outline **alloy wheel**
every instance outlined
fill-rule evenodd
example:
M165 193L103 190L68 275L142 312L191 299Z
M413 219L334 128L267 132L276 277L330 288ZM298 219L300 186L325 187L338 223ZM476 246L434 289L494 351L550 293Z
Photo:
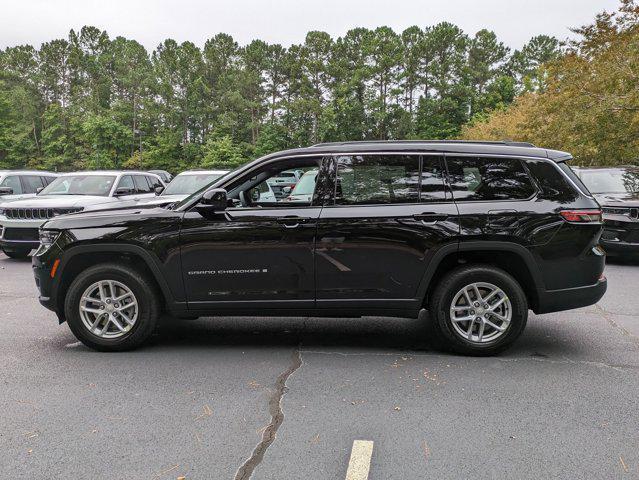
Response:
M131 289L122 283L114 280L103 280L94 283L87 288L82 295L79 306L80 316L85 327L93 334L101 338L110 339L118 338L128 333L135 324L139 313L137 300Z
M454 331L460 336L469 342L482 344L494 341L505 334L510 324L512 317L512 303L504 291L495 285L484 282L477 282L465 286L454 296L450 308L450 317Z

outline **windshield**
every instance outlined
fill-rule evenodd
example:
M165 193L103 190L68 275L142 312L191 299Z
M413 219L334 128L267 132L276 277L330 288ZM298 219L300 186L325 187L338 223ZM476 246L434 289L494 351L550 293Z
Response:
M300 180L296 185L290 195L312 195L314 191L316 181L317 171L310 171L305 173Z
M170 209L176 209L182 206L187 204L195 197L199 196L211 187L215 186L221 183L222 180L228 177L239 170L245 166L242 165L224 174L209 184L204 185L184 199L176 203L171 204ZM172 180L175 181L176 179Z
M593 193L601 194L606 193L639 193L639 170L620 169L618 170L581 170L580 175L583 182L588 188Z
M172 182L168 184L162 195L189 195L219 178L224 174L220 173L218 174L185 174L176 176Z
M117 176L107 175L66 175L55 179L52 183L45 187L39 195L76 195L99 196L108 196Z

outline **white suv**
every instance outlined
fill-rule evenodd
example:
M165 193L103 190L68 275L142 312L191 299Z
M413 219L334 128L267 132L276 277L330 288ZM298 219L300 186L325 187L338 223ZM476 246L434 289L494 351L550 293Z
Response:
M159 176L151 173L138 171L94 171L69 173L59 176L34 197L25 199L0 203L0 247L7 256L14 258L26 258L31 250L39 246L39 227L49 219L55 216L82 211L89 207L93 209L115 207L124 201L138 201L155 196L155 188L165 186Z
M0 170L0 201L19 199L35 196L38 190L44 188L55 179L58 175L54 173L44 171L24 170Z

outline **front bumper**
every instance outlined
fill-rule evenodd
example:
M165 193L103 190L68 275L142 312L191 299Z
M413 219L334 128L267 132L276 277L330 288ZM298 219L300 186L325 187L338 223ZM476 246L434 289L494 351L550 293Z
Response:
M46 220L11 220L3 218L0 222L0 247L8 249L35 249L39 247L39 241L38 230Z
M539 303L535 313L540 314L567 310L589 306L598 302L606 292L607 288L607 279L603 276L596 284L587 286L556 290L545 290L539 293Z
M628 255L639 254L639 222L635 220L615 220L609 219L604 221L604 230L600 242L608 254L615 255Z

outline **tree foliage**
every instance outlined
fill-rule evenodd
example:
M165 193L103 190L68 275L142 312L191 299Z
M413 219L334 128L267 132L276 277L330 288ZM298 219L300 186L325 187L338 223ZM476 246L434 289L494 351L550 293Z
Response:
M527 68L517 67L524 79L525 92L510 107L499 110L464 127L462 133L462 138L499 139L514 139L528 141L547 147L570 151L580 163L587 165L612 165L636 162L639 157L639 39L639 6L632 0L623 0L619 12L599 14L593 23L574 30L581 38L571 43L563 56L553 59L544 54L534 63L541 63L534 74ZM528 47L537 49L539 43L532 40ZM529 58L535 59L536 54L529 53ZM518 60L513 57L513 64L519 64Z
M538 77L538 65L559 55L560 47L556 39L535 36L521 51L511 52L491 31L481 30L471 37L451 23L442 23L424 28L413 26L398 34L389 27L352 29L338 39L317 30L308 33L303 43L287 47L256 40L242 47L231 36L221 33L208 40L201 49L196 44L167 39L150 52L134 40L122 37L110 38L107 32L88 25L66 37L45 42L39 49L26 45L0 50L0 168L41 167L57 170L134 167L176 170L200 167L234 166L250 158L277 150L328 141L417 138L455 138L468 121L510 104L517 93L539 90L546 77Z

